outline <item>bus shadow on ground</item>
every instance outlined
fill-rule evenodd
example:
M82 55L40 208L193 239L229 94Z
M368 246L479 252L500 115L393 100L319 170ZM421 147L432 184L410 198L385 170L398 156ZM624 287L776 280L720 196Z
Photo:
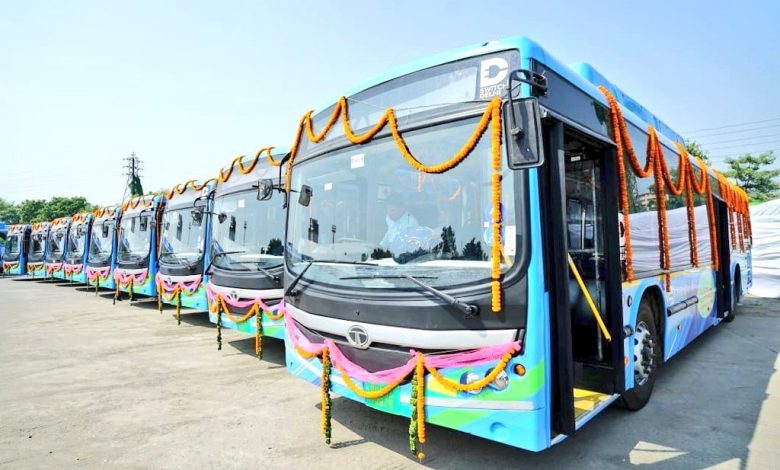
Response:
M728 462L729 467L744 467L749 457L750 445L757 431L756 426L780 347L780 302L763 299L747 298L733 323L721 325L705 333L664 365L657 379L652 400L642 411L631 412L614 405L560 444L539 453L530 452L434 425L427 425L427 443L420 448L427 455L422 464L432 468L520 468L526 465L539 465L558 468L621 468L638 465L660 468L703 468ZM383 413L347 399L334 397L332 409L333 429L333 452L369 441L415 461L408 447L408 418ZM358 435L338 436L339 424Z
M285 350L284 341L274 338L264 337L262 341L263 354L262 361L274 365L269 367L269 369L282 368L286 367L285 356ZM240 353L256 357L255 350L255 339L254 335L239 339L226 341L223 338L223 351L225 350L225 346L228 345Z

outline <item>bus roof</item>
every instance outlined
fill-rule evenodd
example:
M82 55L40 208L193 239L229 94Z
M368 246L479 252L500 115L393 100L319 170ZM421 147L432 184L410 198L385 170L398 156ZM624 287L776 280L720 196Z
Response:
M607 107L609 106L607 100L597 87L602 84L611 91L623 108L623 113L626 120L643 129L650 125L654 126L658 132L661 143L674 150L673 141L685 142L683 137L611 82L589 64L583 63L568 66L559 61L536 42L526 37L518 36L464 47L433 55L393 68L388 71L347 90L347 97L364 90L410 73L435 66L480 55L515 49L519 50L524 68L530 68L529 59L540 62ZM335 98L325 106L315 110L321 111L336 102Z

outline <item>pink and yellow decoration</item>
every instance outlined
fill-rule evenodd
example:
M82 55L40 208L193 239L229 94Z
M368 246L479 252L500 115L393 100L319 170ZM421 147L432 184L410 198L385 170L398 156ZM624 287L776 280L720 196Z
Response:
M99 268L88 267L86 268L86 272L87 278L89 283L95 283L95 292L97 296L101 281L105 283L110 278L111 270L110 266Z
M60 272L63 268L63 263L59 262L60 263L47 263L45 264L45 268L47 275L51 276L56 272Z
M120 297L120 288L128 289L130 300L133 301L133 290L135 284L141 285L146 281L148 274L148 269L144 269L136 273L125 273L118 269L115 269L113 275L116 286L114 301L114 304Z
M172 282L165 280L162 274L158 272L155 276L155 281L157 286L158 298L158 309L162 314L162 298L170 302L176 301L176 312L177 324L181 325L181 294L189 296L193 295L198 289L202 281L202 275L194 276L190 283L183 280Z
M264 316L270 320L278 320L285 316L283 301L273 306L267 305L261 297L257 297L241 300L232 296L226 296L216 291L210 282L206 285L206 290L209 312L216 314L218 351L222 349L221 335L222 322L221 318L223 313L236 324L240 324L254 318L256 330L255 335L255 352L257 357L261 359L263 354L262 346L263 328L262 321ZM237 309L248 309L245 314L234 314L230 311L230 307Z
M464 392L479 392L497 378L520 348L519 342L515 342L469 351L446 354L427 355L414 350L409 350L409 359L405 364L388 370L369 372L353 362L340 350L336 342L326 337L321 343L312 342L299 330L291 314L287 312L285 319L288 337L297 352L304 358L320 357L322 364L322 430L328 445L331 437L330 412L330 382L331 366L335 367L345 385L358 396L369 399L377 399L385 396L410 378L412 386L410 403L411 411L411 420L409 429L410 449L421 460L424 455L417 446L426 442L425 421L425 380L426 370L431 379L448 390ZM483 378L475 382L464 384L447 378L438 370L444 368L473 366L497 361L496 366ZM353 379L363 381L362 387L355 383ZM367 384L379 384L379 386L366 387ZM279 309L284 312L284 305Z

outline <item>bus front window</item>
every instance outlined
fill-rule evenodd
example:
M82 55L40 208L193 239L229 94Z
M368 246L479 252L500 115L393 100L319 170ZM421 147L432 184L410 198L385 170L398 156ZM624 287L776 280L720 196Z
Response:
M202 259L204 251L204 243L203 234L205 227L205 222L202 218L200 223L193 219L190 206L183 209L169 210L165 211L162 222L163 226L162 243L160 249L160 262L169 265L187 265L194 266Z
M115 225L113 221L105 221L100 223L96 222L93 227L89 251L88 262L94 266L104 266L109 263L113 252L113 235L115 231Z
M222 270L255 272L282 267L285 214L276 198L269 201L259 201L256 196L257 190L248 190L219 196L215 199L213 223L213 266Z
M43 261L44 256L46 249L46 237L44 233L36 233L31 236L31 245L29 257L29 262L38 262Z
M55 231L50 232L49 239L49 243L50 249L47 255L47 261L52 262L58 262L62 260L64 254L66 241L66 229L60 229Z
M413 169L403 158L391 136L359 146L350 146L298 163L293 173L291 203L288 238L288 265L294 275L312 260L321 262L312 264L303 277L312 282L348 287L412 289L415 284L404 276L412 276L431 286L441 288L488 282L491 276L492 198L491 139L483 137L472 153L453 169L440 174L426 174ZM403 133L411 152L424 164L431 165L448 160L472 135L479 120L475 117ZM504 167L502 187L503 215L502 237L505 241L501 261L502 272L510 268L517 252L513 173ZM297 196L302 193L310 195L308 205Z
M6 239L5 249L3 258L6 260L17 260L20 254L21 235L11 235Z
M135 263L143 261L149 254L151 246L151 217L147 215L135 215L127 217L123 217L120 226L120 231L117 256L118 261L123 262L133 262Z
M81 226L72 227L69 238L68 251L70 259L81 259L84 253L86 237L87 227L86 225L79 225Z

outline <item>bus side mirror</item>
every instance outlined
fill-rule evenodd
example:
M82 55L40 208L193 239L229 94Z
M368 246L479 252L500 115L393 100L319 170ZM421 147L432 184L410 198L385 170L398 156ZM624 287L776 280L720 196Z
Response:
M201 226L202 224L204 209L205 208L201 207L191 211L191 215L192 221L194 226Z
M303 185L299 194L298 203L304 207L308 207L310 203L311 199L313 195L313 191L311 187L307 185Z
M109 233L109 228L105 221L101 224L102 236L104 238L108 237Z
M273 194L274 187L272 179L263 179L258 182L258 187L257 200L263 201L270 200Z
M147 217L141 216L139 221L139 227L140 231L147 231L148 227L148 222L149 222Z
M544 161L542 138L541 113L537 98L524 98L507 101L504 106L504 125L505 129L508 165L512 169L519 169L541 166Z

